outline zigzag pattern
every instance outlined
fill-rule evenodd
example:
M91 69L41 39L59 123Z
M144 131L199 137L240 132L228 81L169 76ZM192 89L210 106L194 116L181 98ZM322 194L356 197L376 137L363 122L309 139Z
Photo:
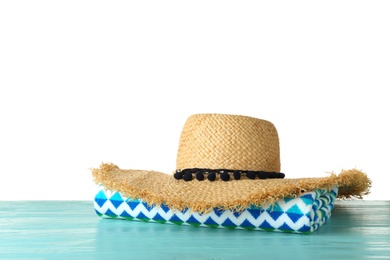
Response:
M303 233L310 233L316 230L325 223L330 218L331 214L337 194L339 188L335 187L330 191L318 190L306 193L296 198L287 198L277 201L274 205L264 208L253 206L240 213L229 210L223 210L215 209L209 213L200 214L187 209L180 212L174 211L165 205L161 205L151 206L142 201L124 197L119 192L106 190L103 186L99 186L99 190L94 199L94 207L97 215L106 218L134 220L146 222L153 222L182 225L187 225L205 227L272 231L280 232Z

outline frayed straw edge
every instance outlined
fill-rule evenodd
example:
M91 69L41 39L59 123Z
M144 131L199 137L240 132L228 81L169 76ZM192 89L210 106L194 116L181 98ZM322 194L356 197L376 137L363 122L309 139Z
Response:
M91 169L95 184L104 183L104 187L108 190L113 190L120 191L123 195L134 199L138 199L146 202L152 206L164 204L174 211L181 211L188 209L201 214L210 212L217 208L223 210L231 210L234 212L241 212L252 205L259 206L264 208L274 204L279 200L285 198L294 198L300 196L303 192L319 189L330 191L336 184L339 188L338 198L343 200L354 198L362 199L366 195L370 194L371 181L366 174L356 169L344 170L338 175L332 173L326 178L316 179L316 182L311 181L311 178L303 179L296 185L292 185L287 184L281 189L277 187L273 189L268 188L257 193L251 194L249 198L245 198L232 200L222 205L214 205L202 203L185 203L181 197L176 198L164 193L159 196L150 191L141 189L124 183L120 181L113 181L110 175L115 172L124 171L114 164L110 163L102 163L100 169L94 168Z

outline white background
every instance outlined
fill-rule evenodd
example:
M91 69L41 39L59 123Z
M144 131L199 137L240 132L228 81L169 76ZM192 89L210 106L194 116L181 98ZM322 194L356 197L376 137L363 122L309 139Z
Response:
M92 200L96 190L88 168L99 166L101 162L113 162L122 168L154 170L170 173L174 170L180 132L187 117L195 113L223 113L247 115L268 120L274 123L279 132L282 170L287 178L327 176L328 172L355 167L367 173L373 182L372 193L364 199L390 200L389 171L390 128L389 124L390 50L390 1L217 1L211 0L181 1L41 1L0 1L0 200Z

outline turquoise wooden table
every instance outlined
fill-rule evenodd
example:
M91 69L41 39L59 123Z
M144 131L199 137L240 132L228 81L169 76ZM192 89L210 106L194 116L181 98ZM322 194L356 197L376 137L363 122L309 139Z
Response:
M48 201L14 202L0 201L0 259L390 259L390 201L337 201L330 220L317 231L309 235L279 233L273 232L205 228L109 219L102 219L95 214L92 201Z

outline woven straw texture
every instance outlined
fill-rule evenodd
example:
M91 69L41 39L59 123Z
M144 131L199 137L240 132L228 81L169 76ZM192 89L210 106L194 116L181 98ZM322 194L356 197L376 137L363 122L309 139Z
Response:
M189 168L225 169L238 170L246 170L276 172L280 172L280 162L279 141L277 131L273 124L267 121L246 116L215 114L197 114L189 117L186 122L183 128L180 139L177 157L176 166L178 170Z
M339 175L331 174L330 176L322 178L317 178L250 180L244 178L238 181L233 181L225 182L221 180L217 180L213 182L207 181L192 181L188 182L175 180L171 175L159 172L138 170L124 170L113 164L103 164L98 168L92 169L92 174L96 183L104 185L107 189L120 192L125 196L135 199L140 199L151 205L160 205L164 203L174 210L181 210L188 208L195 212L208 212L214 208L227 209L237 211L241 211L252 205L262 206L263 207L274 203L280 199L291 197L296 197L304 192L319 189L326 190L330 190L335 186L339 186L339 192L338 197L342 199L346 199L355 197L358 198L368 194L372 183L366 174L356 169L342 171Z
M135 199L140 199L152 205L164 203L173 209L181 210L188 208L195 212L206 212L215 208L228 209L240 211L252 205L264 206L275 203L279 199L298 196L303 192L324 189L330 190L333 186L338 186L340 198L361 197L369 193L371 182L364 172L354 169L344 171L338 175L333 174L323 178L281 179L251 180L244 176L239 180L226 182L219 179L215 181L189 181L177 180L171 175L153 171L133 170L124 170L113 164L103 164L98 168L92 169L94 180L97 184L102 184L108 189L120 192L125 196ZM177 170L192 168L222 169L237 170L279 172L280 168L279 141L277 131L273 124L267 121L245 116L217 114L197 114L189 117L186 122L181 133L177 157Z

